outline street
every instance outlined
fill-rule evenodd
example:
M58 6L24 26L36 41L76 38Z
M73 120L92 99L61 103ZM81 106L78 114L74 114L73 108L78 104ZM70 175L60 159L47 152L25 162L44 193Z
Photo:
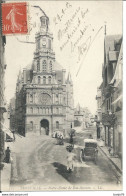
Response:
M31 189L31 187L36 190L36 187L43 189L44 186L55 185L55 186L60 185L69 186L80 185L88 187L92 187L95 189L105 189L106 185L108 187L113 185L117 186L117 179L112 167L111 163L108 162L107 158L103 155L101 151L99 151L98 156L98 161L97 165L90 159L88 159L82 163L80 161L80 150L83 145L83 139L88 138L91 133L94 139L96 136L96 132L93 128L92 130L78 131L74 139L74 148L73 153L77 154L76 155L75 166L73 173L69 173L66 169L66 160L67 154L66 147L68 144L69 140L65 139L65 145L57 145L56 139L49 136L44 135L40 136L35 136L31 135L26 138L20 137L16 134L16 140L12 147L12 155L13 161L12 165L11 186L12 190L23 188L27 190Z

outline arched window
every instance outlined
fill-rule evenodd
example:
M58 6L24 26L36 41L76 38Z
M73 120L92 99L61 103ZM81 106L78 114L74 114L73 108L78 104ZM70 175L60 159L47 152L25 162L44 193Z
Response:
M59 99L59 95L57 93L56 95L56 103L58 103Z
M59 108L56 108L56 113L59 114Z
M33 108L31 106L30 110L30 113L33 114Z
M43 114L47 113L46 112L45 108L43 108Z
M49 65L49 69L51 73L52 71L52 61L50 61Z
M56 129L59 129L59 121L56 121Z
M46 84L46 76L43 76L43 84Z
M40 113L42 114L43 113L43 109L41 107L40 109Z
M39 114L39 107L37 107L37 114Z
M38 76L38 84L42 83L41 82L41 78L42 77Z
M46 114L48 114L48 108L46 108Z
M30 121L30 130L33 131L33 121Z
M33 96L34 95L30 94L30 103L34 102L33 101Z
M46 72L46 60L43 60L42 67L43 72Z
M48 84L51 84L51 76L49 76L48 79Z
M40 71L40 64L38 59L37 62L37 71Z

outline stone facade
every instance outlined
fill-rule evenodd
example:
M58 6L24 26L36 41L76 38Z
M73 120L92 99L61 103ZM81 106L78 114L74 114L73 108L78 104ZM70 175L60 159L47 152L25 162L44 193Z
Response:
M29 132L33 132L37 134L41 134L42 128L49 129L49 134L53 134L53 131L60 130L62 131L70 129L73 125L74 119L74 113L73 104L74 106L73 97L73 85L70 73L68 75L67 79L65 79L65 71L56 61L55 57L55 53L53 50L53 35L49 31L49 19L43 15L40 19L41 23L40 31L36 35L36 49L34 53L34 58L30 68L26 67L27 68L23 70L23 74L20 70L17 81L16 88L16 103L15 107L16 125L16 129L20 134L25 135Z
M93 118L92 114L90 112L87 107L81 108L83 107L80 107L79 103L74 110L74 125L75 127L80 126L84 129L87 128L92 124L91 119L92 118Z
M6 112L6 105L4 93L5 87L5 78L4 80L6 66L5 61L5 48L6 40L5 36L2 35L2 17L1 12L2 14L1 8L2 10L1 5L1 0L0 3L0 155L3 154L4 150L4 142L5 138L4 127L4 112Z
M116 35L106 36L105 34L104 49L104 62L102 70L102 75L103 79L102 83L98 89L97 98L97 105L98 103L97 112L97 124L102 122L102 127L100 127L102 132L101 136L105 141L105 145L112 148L113 152L113 154L121 156L122 154L122 36L120 35ZM99 97L99 93L100 91L100 95Z

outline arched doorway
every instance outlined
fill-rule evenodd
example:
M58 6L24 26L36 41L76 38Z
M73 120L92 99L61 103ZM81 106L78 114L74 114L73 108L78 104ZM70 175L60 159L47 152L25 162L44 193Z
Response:
M46 119L44 119L40 121L40 135L43 134L49 135L49 121Z

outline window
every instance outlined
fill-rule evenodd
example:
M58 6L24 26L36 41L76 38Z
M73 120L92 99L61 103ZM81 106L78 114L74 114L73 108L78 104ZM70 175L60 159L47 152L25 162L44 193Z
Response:
M56 129L59 129L59 123L60 122L56 121Z
M49 109L47 107L46 109L46 114L50 113L49 112Z
M31 106L30 110L30 113L33 114L33 108Z
M46 84L46 76L43 76L43 84Z
M49 38L48 43L48 48L51 49L51 40Z
M46 112L45 108L43 108L43 114L47 113Z
M43 72L46 72L46 60L43 60L42 68Z
M50 72L52 72L52 61L50 61L49 66Z
M48 80L48 84L51 84L51 76L49 76Z
M60 95L56 94L56 103L58 103L58 100L59 96Z
M59 108L56 108L56 113L59 114Z
M33 128L33 121L30 121L30 129L32 132Z
M30 103L34 102L33 101L33 96L34 95L30 94Z
M37 60L37 71L40 71L40 67L39 60Z
M37 114L39 114L39 107L37 107Z
M42 108L40 108L40 112L42 115L43 111Z
M38 77L38 84L42 83L41 82L41 79L39 75Z

